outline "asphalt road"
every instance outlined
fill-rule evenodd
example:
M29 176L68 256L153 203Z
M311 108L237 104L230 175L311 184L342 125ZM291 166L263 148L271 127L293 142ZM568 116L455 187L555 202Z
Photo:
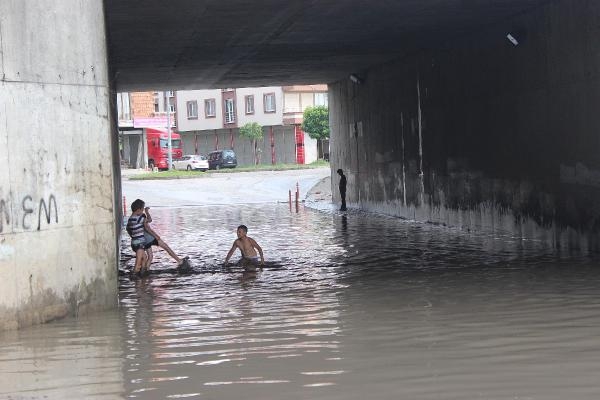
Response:
M325 177L330 176L331 172L328 167L300 170L243 172L235 173L206 173L204 177L196 179L151 180L139 181L129 180L123 177L122 186L123 194L126 198L127 205L137 198L142 198L149 207L175 207L217 205L251 204L281 202L287 202L290 188L293 196L296 189L296 183L299 183L300 199L304 199L309 190Z

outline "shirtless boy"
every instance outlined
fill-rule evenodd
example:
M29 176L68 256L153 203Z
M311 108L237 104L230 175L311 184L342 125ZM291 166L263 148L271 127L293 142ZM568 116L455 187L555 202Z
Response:
M237 248L239 249L242 254L241 264L242 264L246 272L254 272L259 263L256 249L260 255L260 264L261 270L264 263L264 258L262 249L255 240L247 236L248 229L244 224L237 227L237 233L238 239L236 239L226 257L225 262L226 266L229 262L229 260Z

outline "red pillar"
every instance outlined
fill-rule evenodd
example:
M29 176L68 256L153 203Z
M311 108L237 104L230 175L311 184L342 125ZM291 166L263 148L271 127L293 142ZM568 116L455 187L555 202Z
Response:
M296 160L297 164L304 164L305 162L304 145L304 133L301 129L300 126L296 125L295 127L296 147Z

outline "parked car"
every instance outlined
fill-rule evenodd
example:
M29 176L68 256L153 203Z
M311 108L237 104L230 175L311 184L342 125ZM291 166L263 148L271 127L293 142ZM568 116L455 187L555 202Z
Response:
M204 171L208 170L209 166L208 160L205 156L197 155L185 155L178 159L173 160L173 168L176 170L189 170L187 171L195 170L199 170Z
M237 165L237 160L235 152L232 150L218 150L209 153L208 156L209 169L231 168L235 168Z

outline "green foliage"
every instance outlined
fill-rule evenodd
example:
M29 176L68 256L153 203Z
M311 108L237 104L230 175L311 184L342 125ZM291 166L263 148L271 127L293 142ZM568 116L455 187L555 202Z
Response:
M249 123L244 124L240 129L240 135L249 139L255 140L263 138L263 130L261 125L255 122Z
M329 117L328 108L324 106L307 107L303 114L302 130L308 133L311 138L316 139L325 139L329 138L330 131L329 128Z
M263 138L263 130L261 125L255 122L250 123L246 123L244 126L240 127L240 135L247 138L251 139L253 144L254 161L255 165L260 164L260 150L258 147L257 141Z

